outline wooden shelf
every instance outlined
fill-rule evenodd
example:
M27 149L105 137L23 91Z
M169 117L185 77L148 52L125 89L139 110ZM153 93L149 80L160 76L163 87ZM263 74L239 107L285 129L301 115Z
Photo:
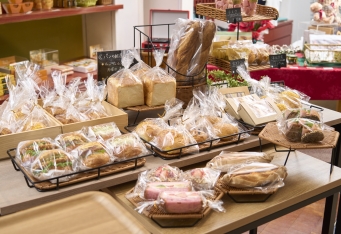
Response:
M123 9L123 5L97 5L99 6L86 7L64 8L54 8L50 10L34 11L30 13L6 14L0 15L0 24L4 24L11 23L28 21L44 19L63 17L70 16L88 14L93 13L113 11L120 9Z

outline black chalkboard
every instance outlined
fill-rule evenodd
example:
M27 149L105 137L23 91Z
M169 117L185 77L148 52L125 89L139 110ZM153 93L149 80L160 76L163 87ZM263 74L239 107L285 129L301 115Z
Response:
M97 52L97 61L98 65L97 72L98 81L100 81L105 80L118 71L123 68L123 66L121 62L121 50L117 50L113 51L105 51ZM131 66L132 66L137 63L137 60L134 59L134 60Z
M237 72L237 67L239 66L243 66L246 71L247 69L245 63L245 59L240 59L236 60L230 60L230 62L231 72L234 74L238 73Z
M286 55L287 54L277 54L275 55L269 55L270 67L273 68L278 68L285 67L287 66Z
M233 23L242 22L241 8L229 8L227 9L226 10L226 15L227 23Z

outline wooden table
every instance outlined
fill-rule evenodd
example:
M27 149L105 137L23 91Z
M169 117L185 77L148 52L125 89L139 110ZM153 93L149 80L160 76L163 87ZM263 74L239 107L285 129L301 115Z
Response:
M182 228L162 228L152 220L143 215L137 213L131 203L125 198L124 194L134 186L134 182L110 188L110 191L120 204L124 207L136 218L144 225L147 230L154 234L161 234L221 233L241 233L255 228L263 224L309 204L339 192L341 189L341 168L334 168L333 174L329 175L330 164L299 152L294 152L291 156L286 166L288 171L288 176L285 181L285 186L281 188L265 202L257 203L236 203L226 195L223 198L226 213L218 213L213 211L197 223L194 227ZM286 157L285 153L275 152L274 163L282 164Z

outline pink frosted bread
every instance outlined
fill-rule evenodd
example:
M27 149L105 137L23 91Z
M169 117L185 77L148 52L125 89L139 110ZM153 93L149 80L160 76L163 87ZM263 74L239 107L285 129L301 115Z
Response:
M160 193L160 199L162 199L164 203L163 207L167 213L197 213L201 211L203 204L202 198L200 193L195 191L191 192L173 191L165 191Z
M190 182L186 181L187 182L154 182L148 183L144 192L144 198L150 200L155 200L157 199L160 192L165 191L184 191L184 192L192 190Z

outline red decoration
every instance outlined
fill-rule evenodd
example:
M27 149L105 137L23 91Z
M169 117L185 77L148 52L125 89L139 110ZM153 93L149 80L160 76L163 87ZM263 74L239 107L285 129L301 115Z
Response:
M239 26L239 30L242 32L252 32L252 38L255 40L263 40L261 31L262 32L267 29L271 29L275 27L270 21L271 20L265 20L261 21L243 22L241 22ZM229 27L228 31L235 31L237 27L237 24L230 24Z

